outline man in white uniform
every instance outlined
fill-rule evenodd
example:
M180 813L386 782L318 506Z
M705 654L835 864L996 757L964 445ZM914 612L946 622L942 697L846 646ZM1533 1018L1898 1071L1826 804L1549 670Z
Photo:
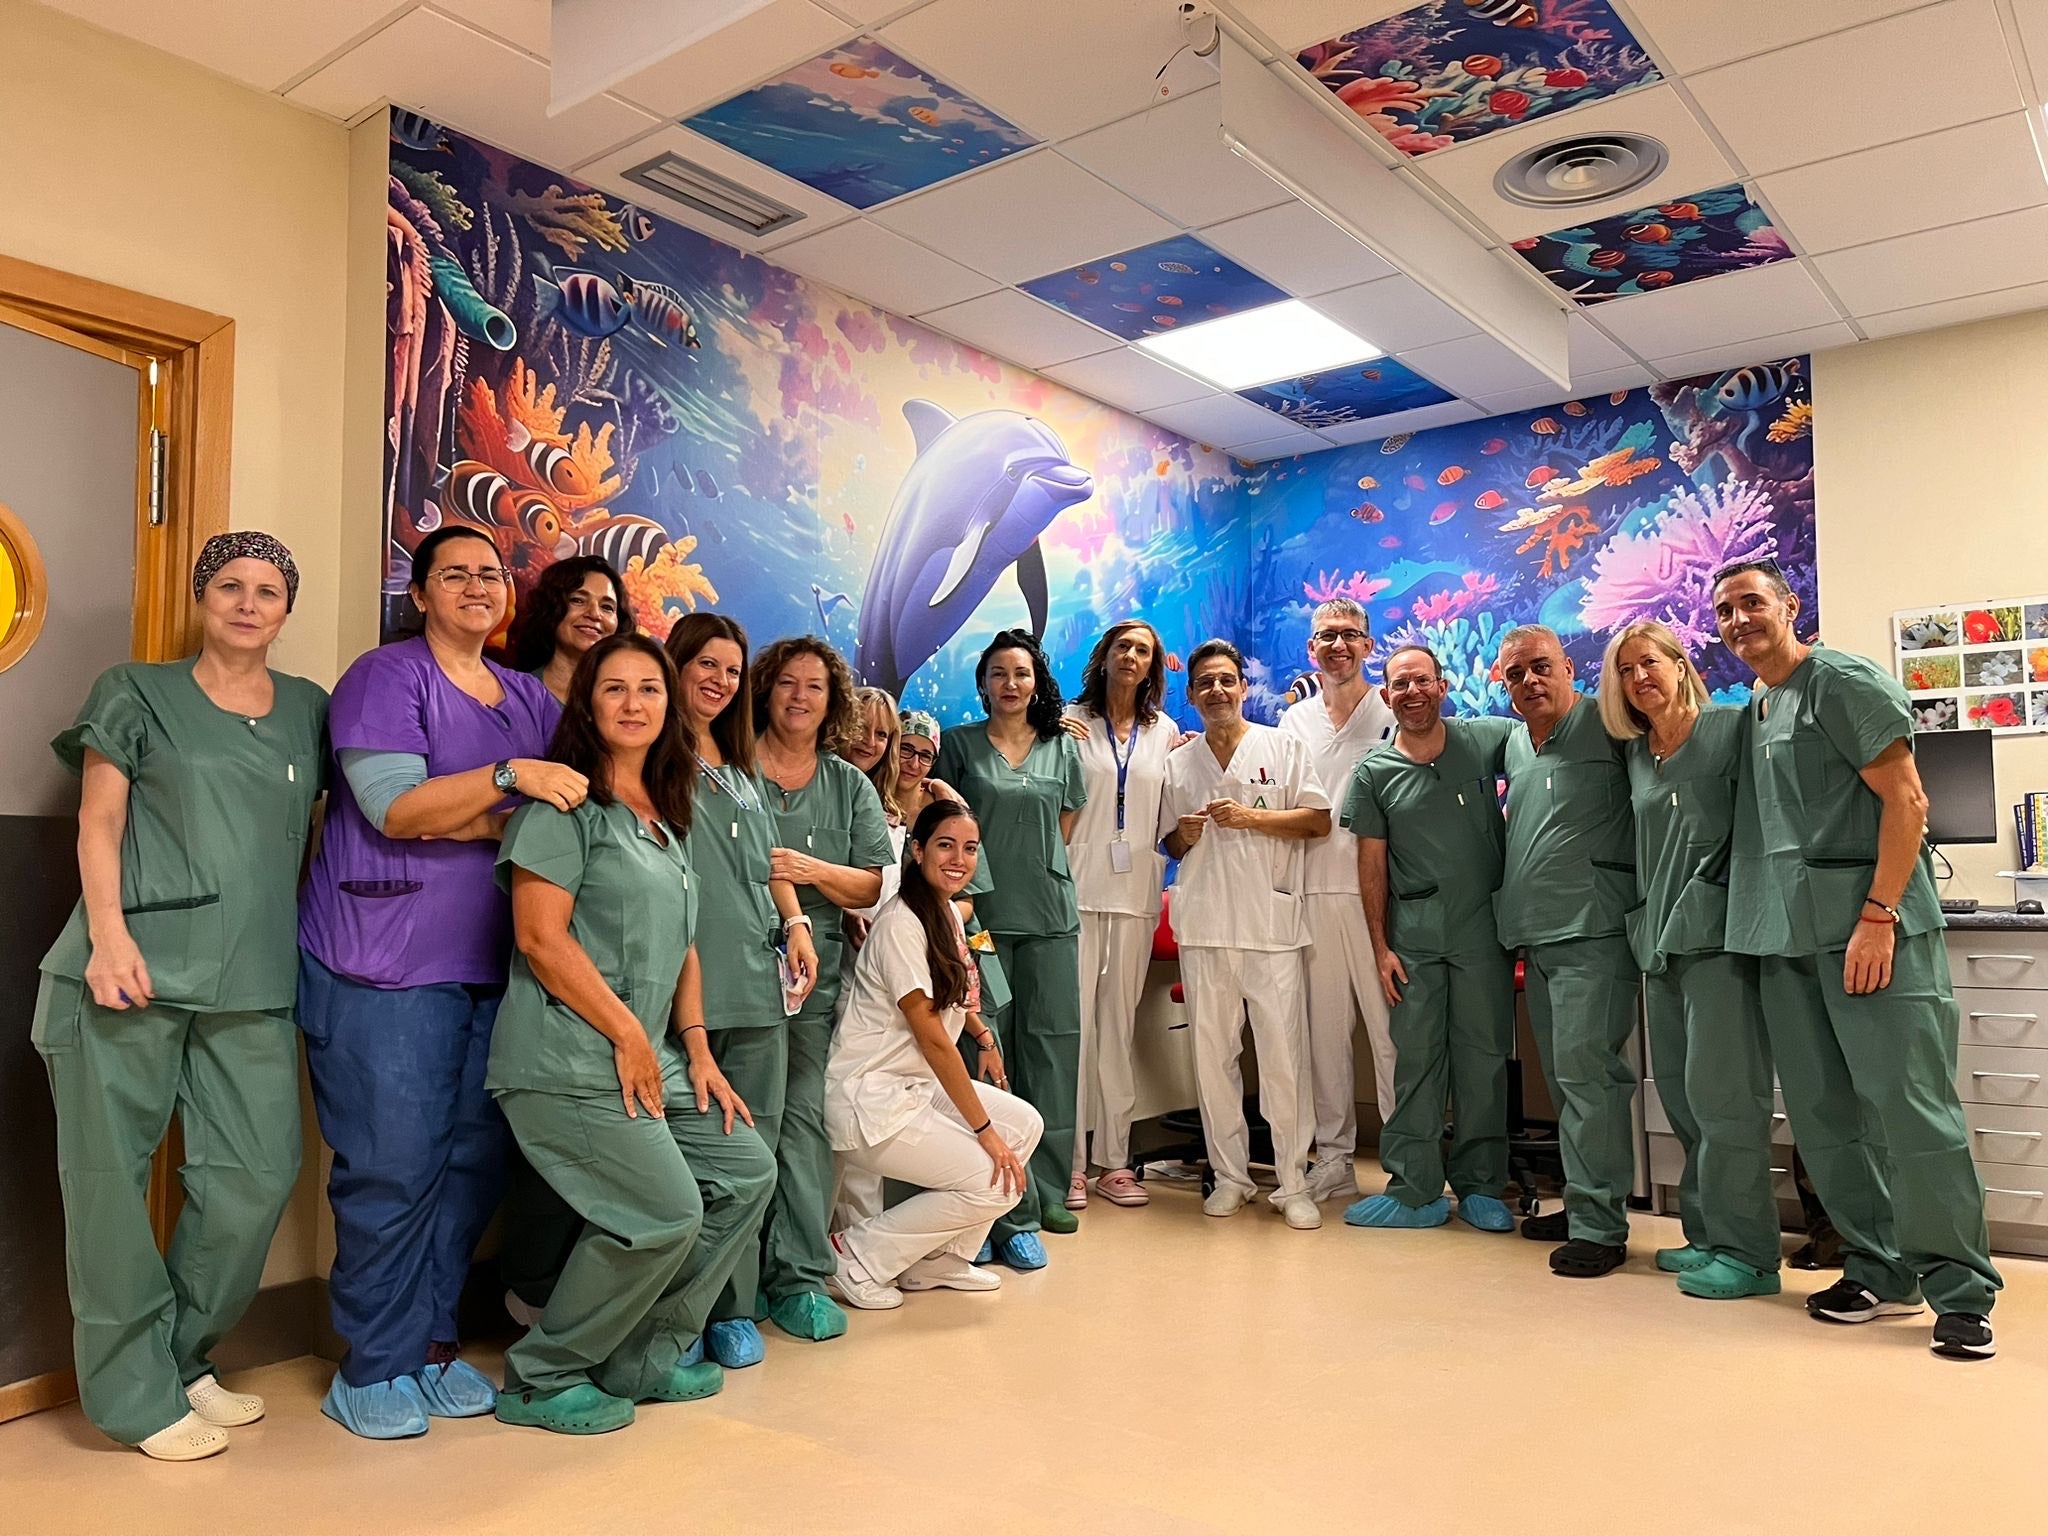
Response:
M1271 1128L1278 1188L1272 1198L1292 1228L1315 1229L1322 1221L1305 1179L1314 1123L1306 1071L1302 952L1308 938L1302 917L1303 843L1330 831L1330 804L1299 741L1243 718L1243 655L1227 641L1210 640L1195 648L1188 665L1188 697L1202 716L1204 735L1169 754L1158 822L1164 847L1180 864L1174 888L1173 919L1194 1033L1199 1104L1215 1188L1203 1205L1206 1215L1233 1216L1252 1195L1240 1059L1247 1006L1258 1057L1261 1111Z
M1306 848L1304 913L1309 941L1304 955L1309 1073L1315 1121L1310 1193L1316 1201L1355 1201L1359 1195L1354 1162L1357 1134L1353 1031L1362 1016L1373 1057L1376 1099L1383 1124L1393 1116L1395 1052L1373 947L1360 898L1356 837L1338 825ZM1279 730L1303 744L1316 777L1328 793L1341 796L1361 758L1392 736L1395 721L1390 709L1362 675L1363 664L1375 649L1368 618L1360 603L1340 596L1322 604L1314 611L1308 650L1320 678L1320 690L1283 712Z

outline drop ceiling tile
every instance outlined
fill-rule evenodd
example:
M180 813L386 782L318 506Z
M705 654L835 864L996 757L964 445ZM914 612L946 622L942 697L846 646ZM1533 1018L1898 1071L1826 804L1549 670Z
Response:
M671 125L573 168L578 178L604 188L658 217L670 219L742 250L759 253L809 236L854 216L845 205L687 130ZM802 214L799 220L762 238L747 234L625 178L621 173L667 152L678 156L754 192L774 199Z
M1350 421L1373 418L1450 401L1452 393L1393 357L1383 357L1237 391L1241 398L1271 410L1304 429L1320 429Z
M2048 0L2009 0L2017 25L2022 51L2029 63L2037 87L2048 81Z
M895 313L907 315L962 302L997 287L986 277L919 246L866 219L858 217L833 228L777 247L772 258L777 264L860 297Z
M1146 418L1194 441L1215 445L1266 440L1293 430L1285 420L1232 394L1218 394L1188 402L1145 412Z
M1289 200L1290 195L1247 161L1232 152L1221 140L1221 86L1180 97L1061 144L1063 154L1178 223L1193 226L1227 219Z
M1792 45L1924 4L1926 0L1710 0L1629 0L1647 39L1682 74Z
M180 5L139 3L135 0L50 0L51 8L263 90L274 91L398 9L398 0L326 0L316 5L279 6L248 0L188 0Z
M1629 390L1645 386L1655 381L1658 375L1645 365L1632 364L1622 368L1602 371L1574 378L1574 385L1581 395L1591 395Z
M1669 291L1615 300L1599 307L1600 322L1616 339L1642 357L1655 359L1834 322L1842 317L1801 262L1783 262L1771 266L1692 283Z
M1119 347L1118 339L1013 289L1002 289L964 303L922 313L920 320L984 351L1034 370Z
M1126 347L1043 369L1046 376L1116 408L1137 414L1217 393L1211 385L1196 380L1134 348Z
M888 206L873 215L879 222L1006 282L1019 282L1111 253L1145 245L1177 233L1173 225L1052 150L1041 149Z
M1433 155L1416 163L1415 172L1464 207L1480 223L1505 242L1540 235L1686 195L1735 180L1739 174L1673 86L1660 84L1572 111L1566 126L1547 118ZM1497 171L1517 154L1560 138L1624 130L1647 134L1666 145L1666 168L1647 182L1619 196L1565 210L1527 207L1504 198L1492 186Z
M1909 235L1816 258L1814 263L1852 314L1880 313L2014 287L2048 278L2048 208L2036 208Z
M1875 340L1933 328L1964 324L2048 307L2048 282L2044 282L1858 318L1858 326Z
M1239 0L1234 9L1251 25L1261 29L1283 49L1292 52L1412 8L1417 0Z
M1758 338L1659 360L1658 369L1668 379L1688 378L1855 344L1858 338L1846 323L1836 323Z
M1400 432L1413 432L1481 419L1485 413L1476 405L1461 400L1422 408L1362 422L1350 423L1321 430L1318 435L1330 443L1342 446L1378 440Z
M476 27L541 58L551 57L551 0L433 0L436 9L452 14Z
M723 100L788 67L817 56L853 34L846 22L806 0L778 0L630 77L613 88L617 94L665 117L679 118Z
M1509 414L1555 404L1567 397L1553 384L1478 396L1472 401L1489 415Z
M1633 360L1624 349L1607 336L1592 319L1584 315L1575 314L1568 317L1568 355L1570 371L1575 378L1581 374L1618 368L1632 364Z
M1692 95L1751 173L1765 174L2023 108L1993 0L1949 0L1694 76L1686 82ZM1910 93L1911 108L1902 110L1902 92Z
M1219 445L1234 457L1256 463L1278 458L1295 456L1325 450L1331 445L1314 432L1292 429L1278 436L1252 441Z
M288 92L291 102L344 119L355 119L386 98L523 157L548 165L572 166L655 127L659 119L605 93L552 117L548 115L549 77L547 64L434 11L414 10Z
M925 0L828 0L832 9L864 25L883 22L923 4Z
M1470 397L1536 387L1549 388L1554 395L1563 393L1557 384L1491 335L1474 335L1429 346L1402 350L1401 360L1454 393Z
M1559 292L1581 306L1591 306L1623 296L1651 292L1795 259L1791 246L1740 180L1689 194L1683 199L1641 206L1515 244L1514 253Z
M1188 234L1034 278L1020 285L1027 293L1120 338L1132 340L1287 300L1285 293Z
M1035 0L1026 12L991 6L987 0L937 0L882 28L880 38L1047 141L1067 137L1140 111L1159 99L1154 74L1184 43L1173 4L1106 3L1102 0Z
M1476 333L1479 328L1462 314L1436 298L1408 276L1396 275L1315 297L1311 306L1387 352L1399 352Z
M1396 269L1312 208L1295 200L1200 230L1201 239L1298 297L1307 297L1393 275Z
M2048 186L2024 111L1926 135L1762 178L1761 192L1810 256L2048 202Z

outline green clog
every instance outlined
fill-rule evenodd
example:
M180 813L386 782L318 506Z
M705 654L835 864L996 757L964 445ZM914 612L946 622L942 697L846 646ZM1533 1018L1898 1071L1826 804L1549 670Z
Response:
M677 1363L661 1386L646 1395L641 1401L656 1402L683 1402L701 1399L717 1394L722 1388L724 1371L717 1363L701 1360L691 1363Z
M1685 1294L1706 1299L1728 1300L1779 1294L1782 1288L1779 1274L1775 1271L1762 1271L1722 1255L1715 1255L1704 1265L1678 1274L1677 1285Z
M592 1383L585 1382L549 1394L526 1388L514 1389L509 1386L498 1394L494 1416L502 1423L524 1427L534 1427L569 1435L594 1435L619 1430L634 1422L634 1405L626 1399L610 1395Z
M1699 1248L1688 1244L1682 1247L1658 1249L1655 1254L1656 1268L1669 1273L1681 1274L1700 1269L1711 1263L1715 1257L1711 1250Z
M1041 1210L1040 1225L1044 1231L1063 1235L1077 1232L1080 1224L1078 1217L1062 1205L1055 1203L1046 1203Z

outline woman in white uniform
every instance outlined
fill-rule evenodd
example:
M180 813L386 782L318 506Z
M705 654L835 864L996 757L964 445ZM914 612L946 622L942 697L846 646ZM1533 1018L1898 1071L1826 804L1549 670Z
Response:
M919 1187L919 1193L834 1235L834 1292L850 1306L877 1310L901 1306L905 1289L997 1289L1001 1276L971 1263L995 1220L1014 1206L1026 1187L1026 1164L1044 1128L1039 1112L1001 1087L1007 1081L994 1036L979 1019L978 977L953 903L978 865L979 826L971 812L954 803L927 806L911 829L899 894L878 914L857 962L850 1000L839 1023L827 1068L825 1119L832 1145L853 1167ZM956 1044L964 1029L979 1047L979 1084L970 1076Z
M1111 626L1096 643L1087 663L1079 699L1066 713L1076 726L1087 798L1068 849L1080 915L1081 1055L1073 1170L1066 1204L1076 1210L1087 1204L1091 1131L1093 1163L1102 1169L1095 1191L1117 1206L1143 1206L1150 1198L1129 1167L1129 1133L1136 1100L1132 1059L1135 1018L1160 913L1165 862L1153 837L1167 757L1179 736L1174 720L1160 712L1165 690L1164 645L1148 623L1129 618Z

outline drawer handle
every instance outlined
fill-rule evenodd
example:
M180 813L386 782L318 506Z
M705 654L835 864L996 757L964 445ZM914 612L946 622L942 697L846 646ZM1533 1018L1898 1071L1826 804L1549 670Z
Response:
M1967 1016L1972 1020L2009 1020L2036 1024L2039 1020L2039 1014L2030 1013L1980 1011L1973 1011Z
M1972 962L1991 962L1989 961L2029 964L2033 963L2035 957L2030 954L1981 954L1971 953L1965 957Z
M2048 1191L2007 1189L1986 1186L1985 1194L1992 1194L2012 1196L2028 1199L2037 1200L2048 1198Z
M1973 1135L1998 1135L2016 1139L2042 1140L2044 1133L2038 1132L2023 1132L1998 1128L1980 1128L1973 1128Z
M2043 1080L2040 1074L2025 1074L2002 1072L1973 1071L1971 1075L1973 1079L2004 1079L2015 1080L2038 1084Z

